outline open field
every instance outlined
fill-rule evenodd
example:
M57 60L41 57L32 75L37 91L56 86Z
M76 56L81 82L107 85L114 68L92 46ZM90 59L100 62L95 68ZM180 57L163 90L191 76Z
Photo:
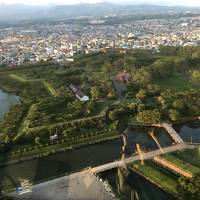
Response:
M164 78L154 82L156 84L163 90L170 89L175 91L180 92L187 90L189 90L193 88L195 88L193 84L192 84L187 76L182 74L176 74L172 75L168 77Z

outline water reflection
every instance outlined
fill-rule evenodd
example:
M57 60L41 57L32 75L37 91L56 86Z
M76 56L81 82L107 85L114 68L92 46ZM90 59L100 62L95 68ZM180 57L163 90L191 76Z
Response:
M29 179L34 183L40 181L45 181L45 180L53 177L62 175L66 173L71 173L75 171L79 171L89 166L93 167L108 163L122 158L122 157L128 157L136 152L136 145L137 143L141 144L142 150L149 150L158 149L156 144L148 134L149 128L138 128L134 129L131 129L128 131L126 143L124 150L122 148L124 145L123 139L121 138L110 141L103 142L98 144L92 145L87 146L73 150L59 153L45 157L22 162L21 163L9 165L4 167L0 167L0 184L3 188L8 186L15 187L18 182L18 178L25 178ZM162 147L168 146L172 144L172 142L167 134L165 133L163 129L156 129L155 134L160 143ZM119 173L123 174L127 172L126 167L123 173L123 169ZM7 178L10 177L11 181Z
M188 124L183 124L174 126L175 129L179 134L184 141L191 143L200 143L200 120L195 120L193 121L186 123Z
M0 89L0 120L2 120L5 113L8 112L11 106L16 104L19 103L19 96L18 98L15 94L11 93L4 92L4 91Z
M136 152L136 144L140 144L141 148L146 151L150 151L158 149L158 147L157 145L150 135L148 134L152 129L151 127L147 127L145 128L129 128L128 131L126 149L126 155L130 155ZM173 142L166 131L162 128L155 128L154 130L154 134L159 143L161 147L167 147L171 145L172 145Z
M101 173L101 175L100 175L104 180L109 182L109 183L112 187L113 191L117 197L121 200L174 200L176 199L159 188L147 181L143 178L137 174L124 167L120 167L120 168Z
M104 180L108 181L117 197L122 200L171 200L175 200L173 197L157 187L152 184L134 172L129 169L126 165L125 166L115 169L104 172L100 175ZM122 157L121 159L124 159L126 150L130 148L129 144L130 130L127 130L123 135ZM163 142L162 145L164 145Z

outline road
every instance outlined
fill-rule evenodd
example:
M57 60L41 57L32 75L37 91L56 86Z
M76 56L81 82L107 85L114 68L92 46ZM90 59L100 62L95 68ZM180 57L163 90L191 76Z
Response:
M113 80L115 88L117 96L119 100L120 101L121 101L125 98L123 94L123 93L126 89L126 85L122 82L114 81Z

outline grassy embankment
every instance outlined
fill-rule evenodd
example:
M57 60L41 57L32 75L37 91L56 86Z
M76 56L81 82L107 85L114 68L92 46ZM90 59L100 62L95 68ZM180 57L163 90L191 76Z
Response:
M174 155L170 154L165 154L167 155L163 155L163 158L172 163L176 165L182 169L191 173L194 175L198 174L199 172L200 174L200 168L195 166L184 160L182 160Z
M161 167L157 165L151 161L147 161L144 165L141 165L140 162L137 162L132 165L131 168L133 170L140 174L152 182L166 191L176 196L178 196L177 189L176 189L178 181L178 176ZM163 158L173 163L181 168L186 171L190 172L194 175L196 175L200 173L200 149L196 148L198 149L186 150L179 152L175 152L164 155L163 154Z
M176 191L177 181L178 177L164 169L154 164L153 162L149 161L145 162L144 166L143 164L142 166L139 161L137 162L135 162L131 167L132 170L139 173L140 174L145 177L153 183L155 184L166 191L174 195L177 195L177 189Z
M1 155L0 158L1 163L6 162L5 164L13 163L28 159L32 159L34 158L47 156L54 153L73 149L91 144L99 143L105 141L115 139L121 137L120 135L116 134L116 132L110 132L102 134L97 134L92 136L73 140L71 139L61 142L56 142L51 144L32 146L34 147L29 147L26 149L19 151L8 152L10 153L6 155Z
M21 145L19 149L17 151L15 147L15 145L9 153L9 155L3 156L1 156L1 160L3 161L5 157L10 160L12 161L16 161L27 157L44 156L47 154L55 153L56 152L73 148L93 143L97 143L101 141L110 140L121 136L118 133L114 132L110 132L100 133L96 132L96 133L88 137L81 138L81 137L75 139L69 138L63 138L62 141L57 141L57 144L47 144L39 146L35 145L30 145L30 147L27 147L27 145ZM55 127L61 123L52 124L49 126L36 127L32 129L29 130L29 123L28 119L30 115L34 114L35 106L37 106L37 104L33 104L30 108L28 113L27 115L24 119L19 129L18 134L15 138L14 140L16 140L20 137L25 133L27 134L32 131L36 131L42 128L43 129L54 127ZM9 78L19 82L24 83L36 82L44 84L47 89L52 96L57 96L57 93L55 89L46 81L42 79L30 79L25 76L27 75L21 75L15 74L11 73L13 74L9 74ZM99 102L95 111L94 116L95 117L102 115L107 108L110 104L113 104L117 101L113 100L107 100L105 101ZM76 120L79 121L80 119ZM67 123L69 122L64 122Z
M48 91L49 91L52 96L58 96L57 91L55 90L51 84L46 81L43 81L43 83L46 87Z
M197 148L190 150L190 149L182 151L183 152L176 152L169 154L181 160L186 163L190 163L189 164L194 166L200 168L200 149L198 146Z
M52 96L56 96L58 95L56 90L55 90L51 84L46 81L42 79L26 79L28 78L21 76L23 75L10 74L9 77L21 82L25 83L28 82L41 82L46 88L48 92L49 90L49 92Z

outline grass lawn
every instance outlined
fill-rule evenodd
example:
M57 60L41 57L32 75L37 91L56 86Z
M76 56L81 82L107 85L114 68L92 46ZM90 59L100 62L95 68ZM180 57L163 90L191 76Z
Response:
M21 82L27 82L27 78L26 80L24 77L13 74L10 74L9 77L11 77L11 78Z
M112 105L116 103L117 101L118 100L106 99L105 100L101 100L97 102L97 104L95 108L95 110L93 114L94 115L98 115L103 113L106 109L107 108Z
M146 177L150 179L154 182L162 187L162 188L171 193L177 194L176 185L177 187L177 177L173 175L173 174L169 172L164 169L163 169L149 161L148 161L143 165L141 165L140 162L135 162L132 166L131 168L134 170L138 171L138 172L143 174Z
M159 85L162 90L171 89L179 92L187 90L189 90L195 86L191 85L193 84L189 82L188 77L185 76L187 75L179 74L175 74L171 76L170 77L161 79L161 80L153 82L158 85Z
M43 84L44 86L51 95L55 97L58 96L57 92L51 84L46 81L45 81L42 79L27 79L25 76L21 75L14 74L10 74L9 77L17 81L24 83L28 82L28 83L32 82L33 83L35 82Z
M179 152L176 152L169 154L175 156L180 159L186 162L191 164L192 165L197 167L200 168L200 148L195 148L197 149L191 149L193 150L190 149Z
M128 124L134 126L132 125L137 125L135 126L140 125L144 125L144 123L138 122L136 117L129 117L129 121Z
M13 79L23 83L28 82L39 82L44 80L42 79L34 79L28 78L24 75L20 74L21 75L14 74L10 74L9 77Z
M184 170L190 172L194 175L198 174L199 172L200 174L200 168L197 167L185 161L180 159L173 155L169 154L165 154L164 156L163 154L163 158L169 161L169 162L173 163Z
M138 99L134 98L130 99L123 99L121 102L122 105L125 105L131 103L140 103Z
M56 91L52 86L52 85L47 82L48 81L43 81L44 84L47 89L51 94L53 96L57 96L58 95Z

